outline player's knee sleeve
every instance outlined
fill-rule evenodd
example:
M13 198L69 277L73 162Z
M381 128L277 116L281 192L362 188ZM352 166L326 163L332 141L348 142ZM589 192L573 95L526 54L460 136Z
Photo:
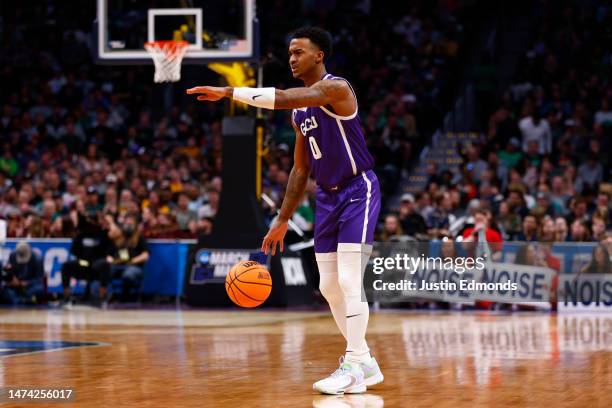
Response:
M328 303L333 304L343 301L343 292L339 284L337 274L322 274L320 277L320 281L319 288L321 293Z
M338 278L339 284L346 298L350 298L359 297L361 294L362 285L361 266L361 252L338 252Z
M360 244L341 244L338 244L338 267L339 283L346 297L361 297L363 285L363 276L371 251L371 246Z
M316 257L320 278L319 289L321 293L330 304L342 301L343 299L343 294L338 281L337 255L334 251L333 253L317 253Z

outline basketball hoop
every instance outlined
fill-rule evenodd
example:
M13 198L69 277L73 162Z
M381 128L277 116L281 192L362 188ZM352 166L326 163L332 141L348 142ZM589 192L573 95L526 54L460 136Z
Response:
M167 82L176 82L180 80L181 63L188 47L189 43L185 41L155 41L145 43L145 48L153 59L155 66L154 82L158 83Z

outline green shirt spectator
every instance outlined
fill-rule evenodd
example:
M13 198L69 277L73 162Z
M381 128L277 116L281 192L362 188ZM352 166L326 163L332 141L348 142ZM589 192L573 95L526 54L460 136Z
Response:
M13 157L11 150L5 150L4 154L0 159L0 170L5 172L10 178L16 175L18 170L18 165L17 161Z
M518 139L512 137L508 143L505 150L500 151L498 156L502 163L509 169L515 168L523 159L523 154L520 150L520 143Z

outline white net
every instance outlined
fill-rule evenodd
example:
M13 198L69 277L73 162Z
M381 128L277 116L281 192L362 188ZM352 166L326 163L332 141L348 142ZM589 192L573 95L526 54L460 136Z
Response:
M155 69L154 82L158 83L167 82L175 82L180 80L181 64L184 56L187 50L188 43L184 41L158 41L154 42L147 42L144 47L149 53L154 61Z

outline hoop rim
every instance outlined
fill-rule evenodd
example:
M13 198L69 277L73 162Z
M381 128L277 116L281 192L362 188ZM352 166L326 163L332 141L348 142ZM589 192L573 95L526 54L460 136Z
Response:
M156 46L161 47L167 45L173 44L175 46L181 47L185 47L189 45L189 42L182 40L159 40L157 41L147 42L145 43L145 47L150 46Z
M189 43L187 41L179 40L181 41L169 40L162 40L158 41L147 41L144 46L147 51L150 51L149 48L156 50L160 50L164 51L167 46L172 50L181 50L188 47Z

